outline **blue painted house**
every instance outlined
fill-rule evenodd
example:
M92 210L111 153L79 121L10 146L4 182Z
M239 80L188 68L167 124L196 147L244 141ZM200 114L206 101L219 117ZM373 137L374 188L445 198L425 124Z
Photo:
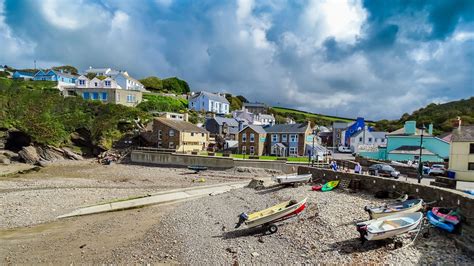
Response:
M267 133L267 146L266 151L271 155L281 156L283 157L290 156L294 157L307 155L307 148L306 144L312 143L312 130L309 123L297 123L295 124L277 124L272 126L264 127L264 128Z
M361 152L360 155L367 158L382 160L405 161L419 161L421 134L421 130L416 128L416 121L407 121L403 128L397 130L386 135L386 147L378 147L378 151L374 152ZM427 132L423 132L422 155L422 161L437 162L443 162L449 158L450 147L450 143L442 139L432 135L433 126L431 123L428 128Z
M15 71L12 76L15 79L19 79L32 80L34 78L35 74L30 72L22 71Z
M37 81L52 81L70 84L74 85L76 81L77 77L76 76L71 74L58 71L51 70L47 71L39 70L34 76L34 80Z
M211 112L219 114L229 114L230 110L228 101L225 97L220 94L216 94L208 92L202 91L197 93L192 94L189 100L188 108L192 110L198 111Z

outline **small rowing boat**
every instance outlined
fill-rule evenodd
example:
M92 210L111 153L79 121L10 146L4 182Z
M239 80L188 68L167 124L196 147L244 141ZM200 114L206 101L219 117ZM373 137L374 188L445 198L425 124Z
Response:
M356 224L357 230L360 234L360 236L363 241L370 240L379 240L393 237L397 235L403 234L412 230L416 229L420 224L424 215L420 212L415 212L413 213L406 213L396 214L384 217L363 222Z
M414 199L412 200L407 200L403 202L399 202L390 204L384 206L376 207L365 207L365 209L369 214L371 219L373 219L391 215L395 214L408 213L413 213L418 211L422 209L423 205L423 199Z
M451 209L447 208L433 207L431 211L432 211L433 214L441 220L444 221L448 222L454 225L457 225L460 221L460 219L458 215L457 214L456 210Z
M449 223L441 219L435 215L432 211L428 211L426 216L427 216L428 221L434 226L449 232L453 232L455 228L455 226L451 223Z
M273 181L274 181L280 184L284 184L303 183L307 182L311 179L312 175L313 174L304 174L300 175L295 174L291 175L273 177Z
M274 223L284 220L288 219L297 215L302 212L305 208L307 199L306 198L298 202L295 200L286 201L266 209L256 212L248 214L244 213L239 215L239 221L234 228L240 227L244 223L249 228L257 227L262 225L268 229L271 233L275 233L277 231L277 227Z
M324 192L333 190L334 188L338 186L340 181L338 180L334 180L336 181L330 181L326 183L325 183L321 189L321 191L323 191Z

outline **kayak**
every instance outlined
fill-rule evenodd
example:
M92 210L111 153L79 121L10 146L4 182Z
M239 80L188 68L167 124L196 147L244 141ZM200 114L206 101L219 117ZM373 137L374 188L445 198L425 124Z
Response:
M321 191L325 192L326 191L330 191L334 189L336 187L337 187L340 181L338 180L334 180L336 181L330 181L325 184L324 185L321 189Z
M407 200L403 202L399 202L390 204L384 206L376 207L370 207L366 206L365 209L369 214L370 218L374 219L394 214L405 213L411 213L419 211L423 206L423 199L414 199L412 200Z
M443 221L448 222L454 225L458 224L460 221L459 217L456 215L456 211L455 211L451 209L437 207L433 207L431 211L432 211L433 215L434 215L439 218L439 220Z
M424 215L420 212L416 212L414 213L408 213L396 214L367 221L358 223L356 224L357 230L360 234L360 236L363 241L368 240L379 240L393 237L402 234L406 233L417 228L420 224Z
M437 227L444 230L449 232L453 232L454 230L454 225L450 223L442 221L435 215L434 215L432 211L428 211L427 214L427 218L430 223L436 227Z
M317 191L321 190L323 186L321 185L315 185L317 186L312 186L312 191Z

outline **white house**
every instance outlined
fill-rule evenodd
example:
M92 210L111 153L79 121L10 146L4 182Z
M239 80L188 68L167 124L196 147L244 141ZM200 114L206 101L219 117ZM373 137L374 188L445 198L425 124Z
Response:
M219 114L229 114L229 102L225 97L218 93L217 94L203 91L192 94L189 100L188 108L192 110L209 112L213 112Z
M96 75L99 76L110 76L117 75L120 71L115 70L110 68L95 68L89 67L89 69L85 70L85 73L86 75L91 73ZM128 73L127 74L128 76Z
M387 132L380 132L370 131L366 128L362 130L351 137L349 146L354 153L359 153L359 151L372 151L376 150L380 146L386 146L386 136Z

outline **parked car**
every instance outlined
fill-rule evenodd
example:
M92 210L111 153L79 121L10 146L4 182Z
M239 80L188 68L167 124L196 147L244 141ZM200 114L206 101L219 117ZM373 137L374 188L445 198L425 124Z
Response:
M393 177L396 179L398 179L400 175L400 172L395 170L393 167L387 164L373 164L375 165L371 165L368 170L370 175L382 176Z
M446 174L446 170L444 166L445 165L439 164L433 164L430 169L429 171L429 175L431 176L440 175L444 176Z
M338 151L342 153L352 153L352 149L351 151L350 147L342 146L342 145L338 147Z

